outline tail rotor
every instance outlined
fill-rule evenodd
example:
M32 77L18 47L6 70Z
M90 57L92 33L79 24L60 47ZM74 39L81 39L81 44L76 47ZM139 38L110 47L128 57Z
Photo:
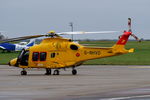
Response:
M132 34L131 35L133 38L139 42L141 42L141 40L134 34L132 32L131 23L131 18L128 18L128 32L131 32Z

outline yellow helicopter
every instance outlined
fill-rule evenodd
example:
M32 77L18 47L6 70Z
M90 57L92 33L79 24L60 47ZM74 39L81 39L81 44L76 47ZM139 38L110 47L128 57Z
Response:
M29 48L25 49L23 49L17 58L12 59L9 63L10 66L13 66L18 67L23 69L21 72L21 75L27 75L27 71L24 69L28 68L45 68L46 70L45 76L46 75L51 75L52 73L52 69L54 69L53 75L59 75L60 73L59 69L64 68L72 68L72 74L74 75L78 74L77 73L76 67L81 65L84 62L88 60L94 59L103 58L107 57L120 55L132 52L134 52L134 49L126 50L124 47L127 42L130 35L134 37L135 39L139 41L139 40L133 33L132 35L131 26L131 20L129 17L128 22L129 29L128 31L124 31L115 45L111 47L89 47L83 46L79 44L74 42L70 39L67 39L60 36L60 35L71 34L79 34L98 33L106 33L104 32L68 32L56 33L53 31L46 35L41 35L27 36L16 38L15 38L4 40L5 42L12 41L27 39L35 38L44 36L48 36L48 38L43 39L41 43L37 45L35 45Z

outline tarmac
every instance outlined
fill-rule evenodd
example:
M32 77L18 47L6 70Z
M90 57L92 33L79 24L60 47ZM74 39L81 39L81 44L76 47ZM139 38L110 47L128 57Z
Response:
M48 76L44 75L45 71L44 69L27 69L28 75L26 76L22 76L21 77L20 72L22 69L5 65L0 65L0 100L150 100L150 66L135 66L105 65L87 65L89 66L84 65L76 68L78 70L78 74L76 75L72 75L71 72L72 68L65 70L67 71L61 70L60 71L60 75L50 75Z

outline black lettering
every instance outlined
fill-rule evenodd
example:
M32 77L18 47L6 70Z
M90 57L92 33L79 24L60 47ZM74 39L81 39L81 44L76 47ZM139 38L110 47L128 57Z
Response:
M101 54L100 51L84 51L84 54L87 55L87 54L92 55L100 55Z

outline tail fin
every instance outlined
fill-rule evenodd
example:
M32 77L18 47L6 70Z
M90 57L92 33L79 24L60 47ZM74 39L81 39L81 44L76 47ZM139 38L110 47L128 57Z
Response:
M34 45L35 43L35 39L31 39L30 42L25 46L28 46L29 47Z
M124 31L123 35L121 36L117 43L117 45L125 45L127 43L129 36L133 33L128 31L126 31L128 32Z
M115 52L120 53L125 53L134 52L134 49L133 48L129 50L127 50L123 47L125 46L127 42L129 37L131 36L129 35L133 36L131 28L131 18L128 18L128 29L129 27L128 31L124 31L123 35L120 36L118 41L117 42L113 47Z
M126 30L117 42L113 47L115 52L120 54L125 53L129 53L134 52L134 49L132 48L129 50L127 50L124 48L127 42L129 37L132 33L133 32L126 32Z

